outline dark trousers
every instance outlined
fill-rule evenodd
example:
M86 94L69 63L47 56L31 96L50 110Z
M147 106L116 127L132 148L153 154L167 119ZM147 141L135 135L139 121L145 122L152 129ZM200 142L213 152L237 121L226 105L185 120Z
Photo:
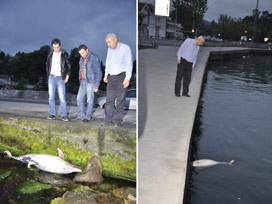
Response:
M176 78L175 85L175 94L178 95L180 94L181 86L181 80L183 80L183 93L181 94L188 94L189 90L189 85L191 80L192 68L192 63L189 62L182 58L181 57L181 61L179 65L178 63Z
M125 78L125 73L122 73L118 75L109 75L108 77L107 90L107 97L105 107L105 122L117 124L121 124L122 120L124 109L126 93L126 88L124 88L123 83L123 82Z

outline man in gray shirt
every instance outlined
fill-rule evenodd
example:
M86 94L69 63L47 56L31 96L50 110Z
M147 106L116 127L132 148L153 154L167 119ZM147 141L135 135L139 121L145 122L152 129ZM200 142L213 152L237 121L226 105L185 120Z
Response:
M183 89L182 96L190 97L189 93L188 95L189 89L189 85L190 83L192 70L193 70L196 63L197 56L200 46L202 46L203 45L205 41L204 37L201 36L196 39L193 39L189 38L184 41L180 47L177 53L177 62L178 66L177 71L175 85L175 95L180 98L181 82L182 78L183 80Z
M105 117L103 123L114 124L115 128L121 125L124 109L126 93L126 90L130 83L131 75L132 75L133 61L131 50L129 46L123 43L119 42L119 41L114 33L110 33L104 38L108 46L108 50L107 54L105 70L104 82L107 83L107 95L105 109Z

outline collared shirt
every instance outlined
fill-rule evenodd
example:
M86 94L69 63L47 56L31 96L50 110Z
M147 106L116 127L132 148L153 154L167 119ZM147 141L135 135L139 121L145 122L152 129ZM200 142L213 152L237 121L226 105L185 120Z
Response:
M188 38L182 43L177 53L177 55L178 59L183 58L187 61L193 63L193 67L195 67L197 57L198 53L200 47L195 44L195 39Z
M123 72L127 73L126 74L125 80L130 80L132 74L133 64L132 55L131 50L129 46L120 42L118 42L118 46L114 49L108 48L106 61L105 76L109 75L107 74L113 75L117 75Z
M88 54L85 60L83 57L81 58L82 62L80 66L80 80L86 80L86 74L87 70L86 72L86 66L89 55L90 54Z
M50 74L53 75L57 76L61 76L61 52L53 52L52 61L52 65Z

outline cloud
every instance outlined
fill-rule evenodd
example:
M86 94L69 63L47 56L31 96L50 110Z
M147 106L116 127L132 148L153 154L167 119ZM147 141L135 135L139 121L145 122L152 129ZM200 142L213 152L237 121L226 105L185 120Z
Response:
M66 49L68 52L81 44L85 44L91 48L104 62L106 55L107 47L104 41L105 35L110 32L115 32L121 41L128 44L133 51L134 58L136 58L136 0L81 0L77 1L69 0L49 0L45 1L41 0L23 0L25 1L16 0L10 1L6 0L2 0L0 4L0 37L0 49L13 55L18 52L30 52L38 49L44 45L50 45L51 40L56 37L61 39L62 44L62 48Z

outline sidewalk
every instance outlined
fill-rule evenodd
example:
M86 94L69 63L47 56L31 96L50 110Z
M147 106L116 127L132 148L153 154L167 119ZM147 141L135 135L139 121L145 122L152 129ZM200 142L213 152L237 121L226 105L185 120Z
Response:
M218 51L238 49L245 49L243 48L222 48L202 47L199 53L196 67L192 75L192 79L189 93L192 98L182 97L175 97L174 92L174 86L177 67L176 60L176 54L179 47L168 47L160 46L159 49L152 49L140 50L138 55L139 61L139 83L138 88L139 92L138 135L139 133L138 152L138 204L183 204L188 158L191 135L196 111L201 91L202 81L210 51Z
M48 104L36 103L30 103L26 100L18 99L11 98L13 99L0 98L0 115L10 115L28 117L46 119L49 114L49 106ZM134 110L125 110L124 114L123 123L123 127L135 129L136 125L136 111ZM102 120L103 122L104 114L104 109L99 108L95 108L93 109L93 113L92 120L88 123L84 123L87 125L99 125L100 127ZM77 106L72 106L68 105L67 110L69 115L68 116L71 121L69 122L76 122L80 123L81 121L76 120L77 116ZM57 119L60 120L59 107L60 106L56 105L57 109Z

